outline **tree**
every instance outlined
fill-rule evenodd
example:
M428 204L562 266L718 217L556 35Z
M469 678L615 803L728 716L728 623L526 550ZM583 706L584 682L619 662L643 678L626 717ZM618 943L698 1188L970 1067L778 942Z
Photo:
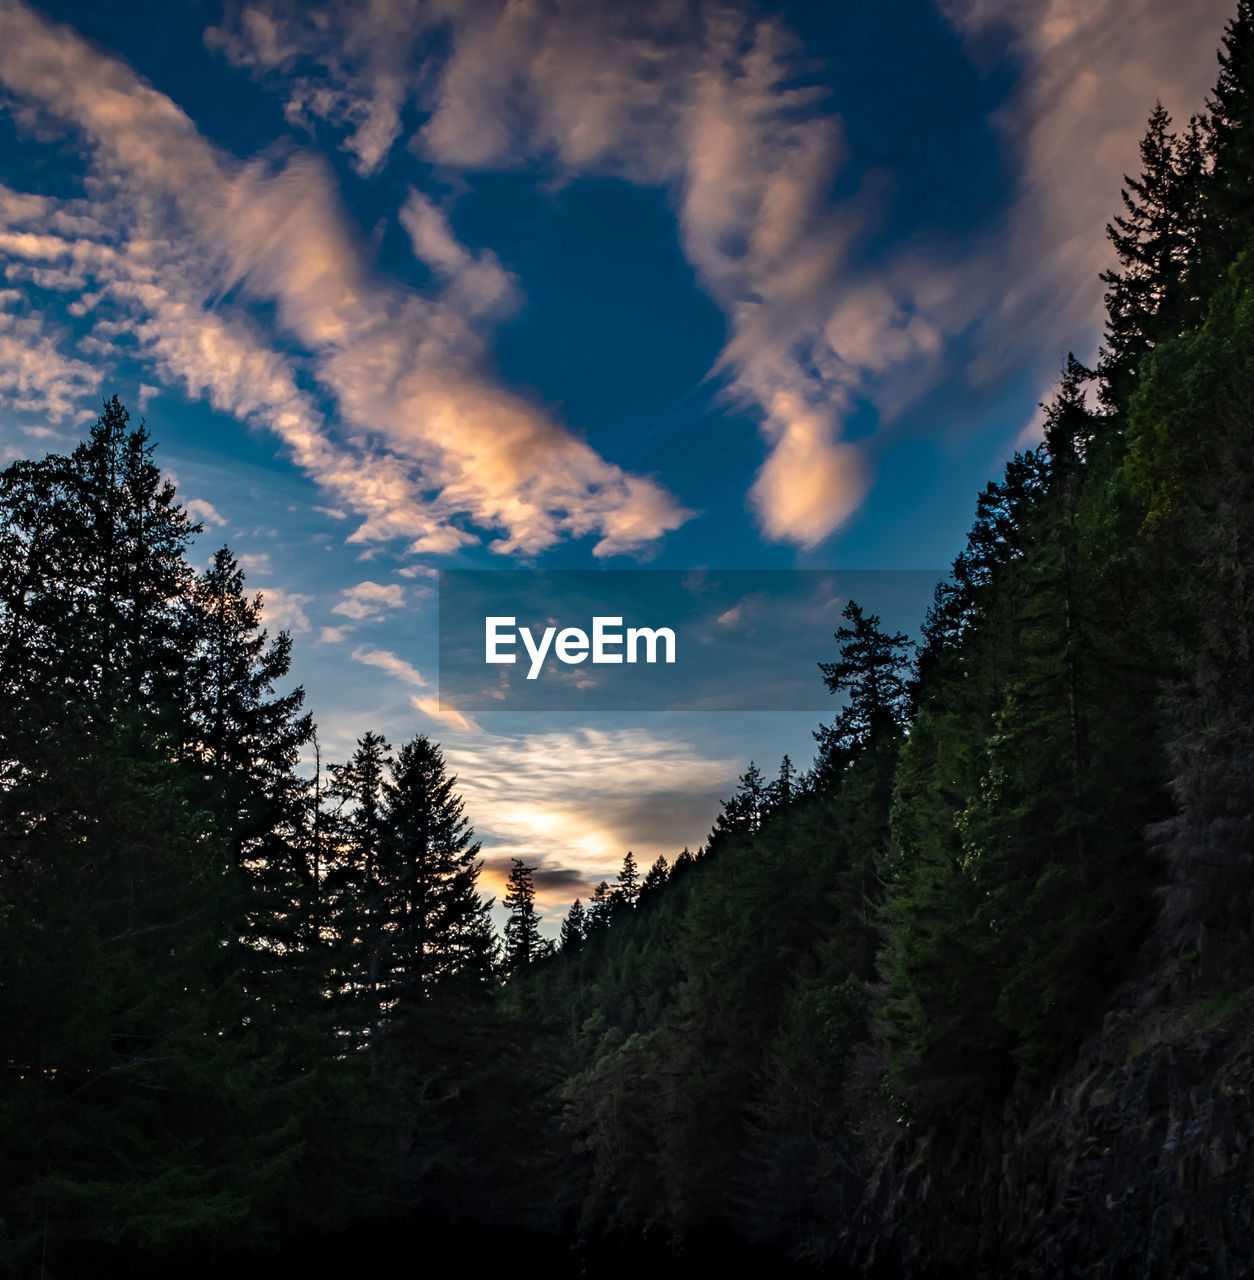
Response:
M73 454L14 464L0 475L0 837L0 1023L5 1029L0 1097L0 1219L5 1225L1 1266L41 1255L51 1266L65 1244L195 1242L271 1215L254 1210L276 1203L300 1153L291 1109L261 1102L288 1093L236 968L225 837L192 781L184 756L193 571L184 557L193 526L153 461L153 446L114 397Z
M351 1013L346 1033L369 1040L381 1026L387 998L380 988L388 965L385 944L388 922L385 894L383 790L389 745L381 736L369 731L357 743L357 748L347 764L330 766L331 784L328 793L338 805L334 813L336 856L327 874L339 960L339 996Z
M907 676L908 654L913 645L905 634L881 632L879 617L865 614L857 602L849 601L842 615L852 624L835 632L841 655L839 661L818 663L829 692L848 694L848 702L832 726L821 726L815 736L820 745L820 765L829 777L838 776L848 762L860 752L902 732L911 702Z
M1180 947L1193 948L1204 927L1244 929L1254 888L1249 816L1254 808L1254 571L1254 493L1248 460L1254 447L1254 376L1249 355L1254 338L1254 251L1242 252L1213 300L1205 327L1162 344L1148 361L1130 417L1128 450L1121 478L1138 505L1140 552L1153 568L1154 618L1170 658L1162 714L1178 814L1158 832L1173 879L1165 915Z
M532 880L532 870L520 859L513 859L513 867L507 882L507 889L504 901L510 912L505 928L505 968L512 973L524 968L533 962L541 954L541 939L538 927L538 917L534 904L535 892Z
M55 737L56 726L72 722L76 729L109 737L122 724L167 752L179 737L183 709L180 694L185 657L185 630L191 570L184 557L191 538L199 529L176 502L174 486L161 477L145 427L128 430L129 417L115 396L72 456L14 463L0 475L0 616L4 640L0 656L0 688L5 694L0 740L18 735L27 749Z
M766 814L769 798L769 788L759 767L751 759L748 770L739 777L736 791L723 804L707 843L712 845L730 833L753 833L759 829Z
M609 924L613 909L612 891L607 881L602 880L595 888L589 906L587 914L587 933L589 934Z
M1250 193L1250 178L1254 171L1254 7L1249 0L1239 0L1236 14L1227 26L1219 58L1221 72L1209 103L1211 134L1209 141L1214 167L1212 181L1208 184L1207 221L1204 229L1206 264L1204 303L1215 289L1222 287L1224 276L1240 252L1248 247L1250 234L1254 226L1254 199Z
M1155 343L1196 318L1195 292L1200 248L1203 195L1206 179L1207 121L1195 117L1184 140L1170 132L1171 119L1159 102L1152 111L1140 149L1143 171L1139 180L1126 176L1121 196L1125 212L1106 227L1120 266L1101 274L1106 285L1107 329L1102 361L1103 397L1107 404L1125 406L1135 387L1139 363Z
M665 856L659 855L646 874L641 884L639 901L642 905L650 900L664 888L668 880L669 874L669 868Z
M294 829L306 790L294 775L300 749L312 737L312 717L299 714L305 696L301 688L275 697L275 685L289 672L291 652L290 634L282 631L271 645L261 623L261 596L250 599L243 593L244 574L228 548L222 546L193 588L192 655L186 675L187 701L185 750L198 767L205 800L214 810L220 831L227 838L232 868L279 859L279 833Z
M634 907L639 896L640 888L640 879L636 862L630 849L625 856L613 891L616 904L620 906Z
M576 897L562 923L559 943L561 951L566 954L579 950L585 940L587 927L586 914L580 899Z
M483 985L491 979L496 958L489 914L492 901L483 899L478 889L480 847L464 814L464 804L454 791L457 778L447 774L440 747L422 735L404 745L392 763L390 779L383 784L382 907L385 958L382 967L386 999L404 1009L427 1001L439 986L455 979Z

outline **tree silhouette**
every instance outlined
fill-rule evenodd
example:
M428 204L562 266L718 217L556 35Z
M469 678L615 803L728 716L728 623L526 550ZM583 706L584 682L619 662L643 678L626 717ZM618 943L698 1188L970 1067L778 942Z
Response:
M538 958L543 950L538 927L538 917L534 904L535 892L532 880L532 869L520 859L514 859L504 901L510 912L505 928L505 967L510 973L524 968Z
M820 745L819 769L829 776L838 775L853 757L887 737L901 733L909 710L908 655L913 645L904 633L884 633L878 616L865 613L855 601L849 601L842 615L851 625L839 628L835 635L840 651L839 661L818 663L829 692L848 695L847 704L831 726L821 726L815 736Z

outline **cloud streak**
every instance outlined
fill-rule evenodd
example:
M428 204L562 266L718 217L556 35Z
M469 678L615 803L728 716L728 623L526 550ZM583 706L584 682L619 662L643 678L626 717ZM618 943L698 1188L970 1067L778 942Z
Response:
M599 555L636 551L681 524L687 512L654 481L624 472L484 373L486 326L512 302L513 284L490 255L445 260L442 286L424 294L374 277L363 261L326 165L300 152L283 164L237 160L209 144L177 105L68 28L56 26L18 0L2 0L6 38L0 49L0 80L28 113L78 132L90 146L88 223L73 223L81 203L18 195L2 210L21 280L77 295L73 306L95 321L81 348L107 358L118 336L132 336L161 379L280 436L296 462L362 521L350 537L363 542L401 540L411 552L448 552L479 540L472 528L495 531L497 551L534 554L566 538L592 536ZM421 252L434 253L439 214L415 195L404 214ZM296 344L296 355L282 354L243 304L272 303L285 345ZM46 353L46 402L66 403L78 365L54 371ZM338 430L327 421L300 382L306 372L337 405Z
M770 452L749 494L768 536L812 546L837 528L861 502L869 479L860 447L840 440L841 418L858 371L831 359L823 335L834 281L860 214L831 208L827 196L846 154L839 119L818 109L814 91L792 87L799 51L781 23L710 4L696 12L666 3L613 7L593 4L505 6L439 3L418 8L401 0L381 0L363 28L352 5L318 9L319 20L249 5L233 25L212 30L209 43L260 74L315 66L333 87L323 98L301 91L302 104L337 128L352 118L389 121L387 136L396 137L397 49L422 49L434 25L449 33L451 52L438 69L424 61L404 90L432 114L413 144L434 162L469 169L513 167L523 157L552 159L564 174L610 173L675 191L683 247L705 288L727 315L731 335L715 369L732 399L757 411ZM463 254L422 211L416 251L434 263L457 270ZM632 505L650 524L665 518L653 494L638 492ZM355 57L345 59L338 46L344 32L353 32ZM361 132L352 131L342 144L361 159ZM629 521L616 525L617 536L635 539L642 532ZM369 147L372 166L383 153Z
M358 646L352 651L351 658L358 662L376 667L402 682L424 688L429 683L417 668L391 651Z
M629 847L643 867L662 855L672 860L685 838L694 846L705 838L718 808L718 797L726 793L744 764L736 760L710 758L690 743L638 728L609 730L587 728L565 732L542 732L520 735L481 734L468 742L445 746L445 757L460 776L459 787L489 857L504 867L510 858L521 857L534 866L580 872L588 889L604 877L612 879ZM579 892L566 876L552 890L548 905L566 904Z
M768 452L748 494L767 537L813 547L858 509L872 480L867 450L841 435L858 400L870 400L889 419L950 369L945 347L961 335L973 336L972 382L988 381L1013 362L1035 361L1043 377L1053 375L1060 343L1095 344L1102 312L1098 271L1110 260L1101 232L1118 199L1116 174L1137 164L1136 144L1155 95L1177 111L1197 105L1214 75L1213 49L1230 0L1205 0L1187 9L1169 0L1014 1L947 0L940 6L978 59L1011 53L1021 65L1017 87L996 118L1007 149L1020 163L1018 184L1000 221L974 249L925 233L873 269L856 266L852 249L881 211L874 183L836 204L832 185L851 163L837 105L797 81L810 66L781 20L728 5L545 3L497 6L450 0L375 0L365 21L343 0L296 13L261 0L209 36L238 65L296 82L301 118L329 123L364 171L376 172L400 137L401 105L411 101L429 115L410 147L437 164L468 170L506 169L541 161L562 177L605 172L672 192L683 251L728 321L728 339L714 369L730 396L757 413ZM421 256L456 273L465 255L433 220L414 239ZM448 55L428 56L437 29Z

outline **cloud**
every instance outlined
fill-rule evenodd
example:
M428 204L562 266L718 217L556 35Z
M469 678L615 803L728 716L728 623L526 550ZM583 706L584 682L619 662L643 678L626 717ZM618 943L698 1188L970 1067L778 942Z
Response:
M457 710L450 702L436 698L413 695L410 700L412 706L423 714L436 721L461 730L474 731L479 729L477 722L472 718Z
M342 146L353 156L355 169L364 176L377 172L401 131L400 111L406 100L406 67L412 39L395 39L398 18L416 34L426 28L424 9L416 3L375 3L357 9L356 22L339 34L327 64L312 75L294 71L322 33L316 9L300 6L279 16L253 4L237 9L235 26L226 22L205 32L205 45L222 53L232 64L264 71L283 70L288 95L285 112L290 122L309 125L317 117L344 131ZM349 88L360 79L369 86L364 95ZM433 12L427 21L439 21L439 15Z
M293 634L307 633L311 627L310 621L303 608L314 599L309 595L289 592L275 588L266 588L261 594L263 615L267 626L288 630Z
M96 392L100 379L100 371L83 361L63 353L64 336L53 332L40 316L16 311L21 296L18 290L0 289L0 403L13 411L38 415L46 420L59 422L74 417L85 396Z
M444 746L445 757L459 776L459 789L488 856L506 866L509 858L520 857L541 869L556 865L566 874L577 872L590 884L615 875L627 850L632 848L640 865L649 865L661 854L671 859L685 841L694 846L703 840L718 810L719 796L727 794L744 765L740 760L709 758L691 743L639 729L582 729L514 735L482 734L471 741ZM553 886L549 905L570 902L569 882Z
M676 192L682 244L704 287L727 315L731 336L716 366L731 398L758 411L769 452L750 494L767 536L811 546L834 531L861 502L867 483L861 447L840 440L847 388L860 382L857 364L833 359L823 344L845 250L864 216L857 208L832 209L829 191L847 155L841 124L810 89L795 86L802 53L782 23L711 4L692 11L661 4L611 7L591 4L440 8L423 20L409 4L385 3L374 9L374 34L385 43L371 55L366 34L355 31L352 5L320 8L320 22L286 23L267 9L304 60L322 68L337 85L324 118L335 123L346 101L367 102L398 47L414 49L425 36L424 21L445 21L452 51L434 73L426 64L407 90L430 114L415 143L434 162L474 169L513 167L523 159L549 158L565 173L607 172ZM418 254L440 270L463 271L464 255L429 204L414 204L408 221ZM634 541L670 515L657 493L640 489L616 520L616 536ZM232 58L263 73L274 66L269 26L251 34L241 23L228 42ZM336 33L352 28L359 37L359 59L347 61L336 52Z
M794 403L787 393L781 393L772 403L780 408L767 419L775 446L755 479L750 495L760 513L764 533L776 540L792 540L809 547L818 544L859 507L869 485L862 451L854 444L832 441L830 424L823 413Z
M381 619L387 610L404 606L404 588L398 584L381 584L370 581L365 581L353 587L341 589L339 603L332 607L332 612L357 621Z
M351 656L353 660L380 668L397 679L407 683L422 687L429 683L414 666L390 651L359 646L352 651Z
M585 873L574 869L562 868L538 868L533 874L533 881L539 893L546 899L559 895L564 901L572 892L587 891L588 883Z
M204 499L194 498L184 504L189 519L195 523L201 523L212 528L220 527L228 523L210 502Z
M1095 352L1103 314L1099 273L1113 262L1102 230L1119 207L1120 174L1141 172L1137 149L1150 109L1158 99L1180 120L1201 109L1216 74L1215 49L1232 6L1225 0L1203 0L1186 8L1166 0L1099 0L1081 7L1068 0L991 6L986 0L949 0L941 7L979 58L1009 45L1024 67L1016 90L995 121L1022 164L1019 188L1001 241L966 264L964 280L970 296L951 320L976 317L979 355L969 371L974 382L987 380L1030 343L1038 344L1041 379L1056 380L1060 335L1069 335L1087 359Z
M871 183L837 203L832 188L851 158L836 107L800 78L813 69L780 18L719 5L544 3L499 6L378 0L360 22L361 7L337 1L297 12L256 4L214 34L214 42L260 75L301 67L304 118L347 130L342 145L377 166L387 152L363 138L397 139L399 96L427 115L411 146L432 162L471 170L504 169L545 161L561 178L600 172L671 190L685 255L729 322L728 341L714 368L733 399L757 412L768 452L748 495L767 537L811 546L832 533L863 501L872 476L864 445L840 438L854 403L868 399L889 419L950 370L945 345L965 333L974 336L971 380L986 381L1027 360L1052 379L1060 343L1097 344L1102 302L1098 273L1110 260L1102 229L1118 205L1118 174L1137 168L1137 142L1156 95L1178 114L1198 107L1215 74L1214 48L1231 0L1099 0L1081 7L1072 0L945 0L941 7L968 42L973 58L1004 57L1008 45L1021 67L1018 83L995 119L1020 174L1000 226L990 225L977 246L942 241L930 227L873 269L856 265L849 248L871 227L884 195ZM430 202L409 206L415 252L453 278L470 263ZM665 508L648 515L653 495L620 509L646 513L645 530L666 522ZM427 57L437 25L447 56Z
M209 144L177 105L68 28L55 26L18 0L1 0L7 36L0 50L0 79L25 110L82 134L90 150L91 226L103 228L104 242L88 239L73 207L29 196L12 201L11 216L28 223L13 246L36 285L77 294L74 305L96 317L89 340L106 356L119 337L132 337L160 381L206 397L215 407L276 432L297 462L340 503L362 518L351 539L364 542L403 540L414 553L445 553L478 540L466 525L496 532L496 551L535 553L569 537L595 536L598 555L634 551L681 524L687 513L652 480L625 473L518 396L496 384L486 371L484 327L511 299L514 285L489 254L458 254L439 242L439 212L415 194L403 215L423 253L444 254L442 283L424 295L371 275L342 212L328 167L301 152L284 162L239 161ZM244 19L254 45L273 63L285 60L278 28L255 16ZM329 423L297 379L293 342L303 365L336 405L339 426ZM246 309L254 302L273 305L284 352Z
M265 575L271 572L270 558L268 553L260 553L258 554L242 554L237 557L239 565L247 575Z

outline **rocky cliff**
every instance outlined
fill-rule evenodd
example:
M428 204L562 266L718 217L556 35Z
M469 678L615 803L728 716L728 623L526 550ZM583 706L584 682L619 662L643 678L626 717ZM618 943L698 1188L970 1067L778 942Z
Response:
M845 1236L844 1258L860 1273L933 1278L1133 1277L1157 1280L1188 1276L1234 1278L1254 1274L1254 989L1250 987L1249 932L1234 927L1222 933L1199 931L1194 949L1169 959L1161 958L1161 934L1146 947L1138 975L1115 992L1103 1021L1053 1079L1033 1087L1019 1085L1005 1099L954 1106L950 1118L932 1129L909 1128L887 1147L874 1167L859 1213Z

